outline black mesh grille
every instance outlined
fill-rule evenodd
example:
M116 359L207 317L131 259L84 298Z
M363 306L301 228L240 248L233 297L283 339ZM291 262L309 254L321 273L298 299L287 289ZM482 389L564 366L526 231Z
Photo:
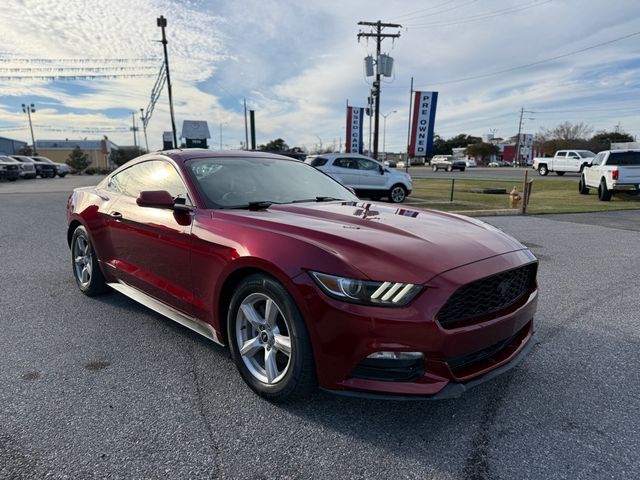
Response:
M535 281L537 264L530 264L523 267L497 274L474 282L462 287L455 292L440 311L437 318L441 325L445 328L451 328L461 323L469 323L470 320L479 319L489 314L495 313L509 307L515 303L528 291Z

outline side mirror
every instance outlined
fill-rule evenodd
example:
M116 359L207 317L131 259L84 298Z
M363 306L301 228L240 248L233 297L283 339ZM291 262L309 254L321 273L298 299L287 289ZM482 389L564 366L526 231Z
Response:
M173 198L169 192L165 191L141 191L136 200L138 206L145 207L173 209L175 203Z

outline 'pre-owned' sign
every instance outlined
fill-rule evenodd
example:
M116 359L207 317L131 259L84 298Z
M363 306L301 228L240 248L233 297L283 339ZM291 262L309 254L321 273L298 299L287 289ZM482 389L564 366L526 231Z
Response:
M410 157L424 157L429 155L432 147L436 108L438 92L415 92L410 145Z

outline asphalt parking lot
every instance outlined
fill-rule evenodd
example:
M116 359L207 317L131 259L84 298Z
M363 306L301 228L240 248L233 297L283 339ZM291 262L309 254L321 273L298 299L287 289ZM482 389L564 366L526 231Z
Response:
M391 402L345 398L319 392L304 403L275 406L256 397L242 382L225 350L116 293L91 300L80 293L73 280L65 234L65 191L74 184L92 183L98 178L72 177L35 182L27 193L19 193L0 183L0 250L2 257L0 294L0 478L338 478L495 479L640 479L640 354L640 254L640 211L558 216L494 217L486 220L526 243L540 259L540 296L536 345L526 360L508 374L469 392L461 399L438 402Z

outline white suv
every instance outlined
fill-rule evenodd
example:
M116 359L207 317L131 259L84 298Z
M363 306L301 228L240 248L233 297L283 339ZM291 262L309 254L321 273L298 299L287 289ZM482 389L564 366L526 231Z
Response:
M392 203L402 203L412 190L412 179L407 173L390 169L379 162L363 155L348 153L308 156L305 162L330 176L342 184L355 190L356 195L376 200L387 196Z

